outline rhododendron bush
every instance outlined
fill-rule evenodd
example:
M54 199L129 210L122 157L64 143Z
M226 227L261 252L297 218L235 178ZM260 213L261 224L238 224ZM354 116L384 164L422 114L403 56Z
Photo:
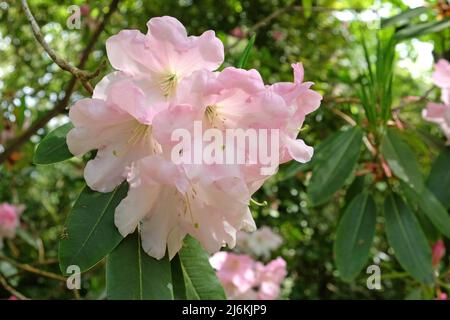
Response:
M309 162L314 150L297 137L306 115L318 109L322 96L311 89L312 83L303 81L305 71L300 63L293 64L294 82L281 82L266 86L257 70L228 67L216 72L224 59L224 46L211 30L199 36L188 36L184 27L176 18L165 16L150 19L146 36L137 30L123 30L106 41L107 58L116 70L107 75L95 86L92 97L79 100L70 108L69 117L73 126L67 133L67 147L72 155L81 156L96 149L95 157L87 162L84 173L87 186L75 204L66 224L65 233L60 245L60 261L63 273L72 265L80 266L82 271L86 271L107 255L107 290L110 298L133 298L135 292L122 290L128 279L117 274L123 272L119 267L128 251L125 247L130 242L148 255L147 260L156 268L161 268L169 277L160 277L161 287L170 282L171 267L175 256L189 244L196 247L188 249L199 255L203 247L210 254L218 252L223 246L234 247L236 243L236 233L240 230L251 232L257 229L249 208L251 196L276 170L277 165L294 159L302 163ZM190 282L199 297L222 297L221 289L212 287L204 292L197 292L199 284L191 279L200 276L189 270L191 261L180 252L179 261L186 273L179 276L191 278ZM276 155L269 175L261 159L252 149L265 150ZM194 135L174 153L174 132L181 129ZM255 136L244 134L242 143L238 142L239 137L217 141L219 136L233 130L254 130ZM197 125L213 132L216 138L207 143L203 135L196 135ZM220 143L210 158L197 161L199 150L204 158L205 148ZM235 157L224 161L217 153L230 150ZM205 259L201 272L212 272ZM153 292L144 292L141 298L156 297ZM270 134L270 139L261 139L261 132ZM257 278L265 278L265 272L260 270ZM275 298L277 294L266 293L267 297ZM184 242L187 236L192 238L188 244ZM149 279L147 283L154 285L155 279ZM91 217L98 210L96 221ZM167 292L167 297L173 296L173 292ZM145 278L148 274L138 274Z
M392 299L447 299L449 293L450 179L450 79L449 6L443 1L426 2L408 10L409 2L369 1L265 1L100 1L94 4L23 0L0 3L0 260L0 299L65 299L266 300L375 298Z

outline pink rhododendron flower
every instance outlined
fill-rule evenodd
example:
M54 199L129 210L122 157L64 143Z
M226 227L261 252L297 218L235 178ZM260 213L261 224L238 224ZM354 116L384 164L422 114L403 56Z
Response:
M102 192L110 192L125 179L125 170L132 162L158 152L161 147L152 139L151 126L147 123L143 123L138 120L135 112L144 102L144 93L129 82L125 83L116 82L112 87L113 89L106 100L96 99L82 99L70 108L69 116L75 127L67 134L67 143L70 151L77 156L81 156L89 151L96 149L98 150L96 157L87 163L84 174L85 180L91 189Z
M432 262L433 266L438 266L441 260L445 255L445 246L443 241L441 240L443 239L440 239L433 245L432 250Z
M431 102L427 104L427 108L423 110L422 114L425 119L432 122L437 123L441 128L443 132L447 139L447 144L450 144L450 63L443 59L438 61L435 67L435 71L433 74L433 81L437 86L441 88L441 99L444 104L440 104Z
M162 258L167 250L171 259L179 250L186 234L190 234L200 241L208 252L216 252L225 244L234 247L236 231L242 228L253 232L256 228L248 207L249 192L246 186L239 178L214 176L214 173L205 171L197 176L190 177L178 166L160 156L150 156L138 162L130 171L128 179L131 186L127 196L116 209L115 222L121 234L125 236L135 230L139 222L143 221L141 229L142 247L148 254L158 259Z
M126 179L129 185L129 192L116 209L115 224L124 237L139 228L143 248L150 256L160 259L168 252L170 259L178 252L186 235L192 235L211 253L219 251L222 246L234 247L238 230L254 231L256 227L248 206L252 195L270 175L263 174L266 164L257 157L257 150L268 150L277 155L277 161L269 169L277 169L279 163L294 159L303 162L310 161L313 150L297 137L306 115L316 109L320 104L321 96L310 89L312 83L303 83L303 67L299 64L293 64L295 79L294 83L265 84L257 70L246 70L230 67L214 72L222 63L224 58L223 45L211 30L199 36L188 36L183 25L173 17L157 17L147 22L148 32L145 36L137 30L124 30L108 39L106 44L109 61L116 71L103 78L95 87L92 99L82 99L72 106L69 115L75 127L67 135L68 148L76 157L97 149L97 156L86 165L84 176L89 187L99 192L110 192ZM214 136L226 134L227 130L256 130L271 131L268 139L258 139L258 145L243 144L215 141L220 151L243 155L243 162L224 163L216 161L217 151L211 153L208 161L175 161L173 155L191 160L188 156L208 147ZM173 139L174 132L181 129L193 136L191 143L176 150L179 143ZM213 136L208 140L196 136L197 125Z
M239 232L237 236L237 248L238 250L252 255L256 257L261 257L267 260L270 256L271 252L277 249L282 245L283 239L277 234L272 231L272 229L266 226L263 226L253 233Z
M266 265L259 264L258 269L259 269L258 276L259 288L258 292L258 296L260 300L274 300L279 296L280 292L280 285L286 276L287 274L286 268L286 264L285 260L279 257L271 261Z
M273 84L271 89L282 97L289 108L291 115L288 122L285 126L280 128L282 130L281 143L281 163L294 159L302 163L307 162L312 158L313 152L313 148L306 145L303 140L297 138L298 133L304 121L306 115L316 110L320 105L322 98L320 94L310 89L313 84L312 82L303 82L304 76L303 64L298 63L292 65L294 72L294 83L289 83L285 82Z
M217 270L217 275L227 292L227 295L240 295L250 290L257 280L257 275L253 259L246 255L237 254L226 252L218 252L210 258L210 262L213 268Z
M134 81L138 82L146 93L150 103L162 100L173 95L180 80L198 70L206 69L212 71L218 68L224 60L224 52L223 45L211 30L205 32L200 36L188 36L185 28L178 20L172 17L165 16L150 19L147 24L148 30L146 36L137 30L124 30L108 39L106 45L109 60L114 68L132 77Z
M442 92L442 100L446 105L450 105L450 63L444 59L440 59L435 66L435 71L432 76L433 83L437 86L441 88Z
M21 206L15 206L8 203L2 203L0 206L0 249L3 245L2 238L12 238L15 236L16 230L19 225L19 217L24 208Z
M286 267L286 262L280 257L271 261L266 265L254 260L247 255L227 252L218 252L210 258L210 262L213 268L218 271L216 273L224 288L228 299L257 300L273 300L278 298L280 293L280 287L287 274Z

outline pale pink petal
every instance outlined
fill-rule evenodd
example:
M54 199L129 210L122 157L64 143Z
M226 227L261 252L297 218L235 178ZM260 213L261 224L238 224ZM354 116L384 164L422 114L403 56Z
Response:
M89 151L103 147L109 143L115 141L116 137L130 131L133 126L133 119L121 111L99 99L81 99L70 108L69 116L75 127L68 132L67 139L67 145L72 154L76 156L81 156Z
M110 73L101 79L95 86L92 98L95 99L107 100L107 96L111 85L118 81L125 79L127 77L125 73L118 71Z
M133 233L141 220L147 215L158 200L160 188L156 186L141 185L136 187L130 187L127 195L116 208L114 219L116 226L123 237L125 237L129 234Z
M112 66L117 70L122 71L131 76L142 76L151 72L151 71L148 67L148 62L152 60L152 50L147 43L146 36L137 30L123 30L117 34L111 37L106 42L106 47L108 58Z
M218 82L226 89L231 89L238 88L250 94L254 94L263 90L264 90L264 84L261 76L258 71L254 69L248 70L240 69L233 67L227 67L219 74L218 78Z
M288 153L293 159L301 163L305 163L311 160L314 150L312 147L306 145L303 140L299 139L295 139L287 138L285 140Z
M432 79L434 83L438 86L443 89L446 88L450 88L450 64L447 60L443 59L441 59L436 63L435 67L435 71L432 76Z

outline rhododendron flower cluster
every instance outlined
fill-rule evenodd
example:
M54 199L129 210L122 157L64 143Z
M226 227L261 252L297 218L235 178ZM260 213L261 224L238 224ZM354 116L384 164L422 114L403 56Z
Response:
M270 228L266 226L263 226L256 231L252 233L242 232L242 231L237 234L237 249L241 252L249 254L255 257L261 257L267 260L270 256L271 252L279 248L283 242L283 239Z
M287 274L285 260L279 257L271 261L265 265L260 262L253 260L250 256L243 254L239 254L221 251L215 254L210 258L210 262L213 268L217 270L217 275L223 286L228 299L259 300L273 300L279 298L280 292L280 287Z
M19 217L23 210L23 206L15 206L8 203L2 203L0 206L0 249L3 245L3 238L14 238L16 231L20 221Z
M432 77L433 83L441 89L441 99L443 103L440 104L431 102L427 104L427 108L423 110L423 116L426 120L434 122L440 125L443 132L447 139L447 144L450 144L450 64L447 60L441 59L435 66L435 71Z
M245 145L223 143L220 148L227 151L242 152L246 163L236 163L173 161L174 154L184 157L195 150L185 146L179 149L173 138L174 130L181 129L194 133L195 123L212 130L215 137L229 129L277 130L279 139L278 150L270 150L279 154L279 164L294 159L301 162L310 161L314 150L297 137L306 115L319 108L321 96L310 88L312 83L303 81L303 68L301 64L293 64L294 81L265 85L258 71L230 67L215 72L224 61L224 46L211 30L197 36L188 36L184 27L176 18L166 16L149 19L147 35L137 30L124 30L108 39L106 45L108 58L115 71L107 75L96 85L92 98L82 99L70 108L69 116L75 127L67 135L68 149L78 157L92 150L98 150L95 158L87 163L84 173L85 180L91 189L101 192L110 192L126 179L129 185L128 195L115 210L115 224L123 237L139 229L143 248L149 255L158 259L164 257L167 249L170 259L180 250L184 236L189 234L198 239L209 252L217 252L224 245L235 246L237 230L254 231L256 227L248 207L251 196L269 176L262 173L263 164L252 158L252 150ZM208 145L193 134L195 140L192 145L204 148ZM257 148L270 149L273 138L269 141Z

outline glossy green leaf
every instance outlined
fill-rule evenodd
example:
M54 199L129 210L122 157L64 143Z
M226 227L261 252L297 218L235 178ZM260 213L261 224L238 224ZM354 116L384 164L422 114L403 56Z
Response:
M410 199L415 198L420 211L425 215L442 234L449 238L450 238L450 216L447 211L442 205L441 203L430 190L424 186L423 188L417 191L405 184L402 184L402 189L410 196L406 196Z
M441 236L441 234L431 222L425 214L419 207L419 200L414 190L406 184L402 182L401 185L402 194L403 194L409 206L414 212L426 236L429 241L434 242L438 240Z
M308 187L308 193L311 199L313 205L317 206L326 202L332 197L334 193L342 187L354 169L359 157L363 135L362 130L358 127L354 127L346 131L337 133L338 137L334 139L332 144L327 145L322 152L321 157L317 160L310 183Z
M431 262L431 249L419 224L411 210L406 205L400 197L395 195L391 195L386 199L384 212L385 216L385 227L389 244L395 251L395 255L401 266L417 280L424 283L433 283L433 270Z
M198 241L190 236L186 236L183 246L179 253L180 260L186 285L187 295L188 299L212 300L219 299L226 299L223 289L214 271L209 262L209 257Z
M256 35L253 35L249 40L249 41L240 58L237 65L237 68L245 68L245 66L246 66L252 49L256 38Z
M107 298L113 300L148 300L152 299L165 300L170 300L174 298L170 263L167 256L160 260L156 260L144 252L141 246L141 240L137 231L126 237L111 253L107 258L106 275Z
M431 9L424 7L418 7L416 8L410 9L402 12L399 14L389 18L381 20L381 28L383 28L391 26L404 24L411 21L411 19L412 19L420 15L429 11Z
M336 260L336 264L341 277L345 280L352 280L359 274L367 261L375 232L376 220L376 205L372 198L365 191L356 196L345 211L339 223L334 248Z
M66 141L66 136L69 130L70 130L74 127L70 122L64 125L57 128L49 133L39 144L36 149L33 160L34 164L50 164L64 161L69 159L73 157L68 148Z
M434 194L439 200L445 208L450 208L450 147L447 147L442 151L433 164L430 174L427 181L427 186Z
M346 204L350 204L353 199L357 196L363 192L366 185L367 175L364 175L360 176L356 176L355 178L348 188L346 192L345 198L345 202Z
M417 161L414 153L411 149L401 138L399 134L396 130L389 128L383 138L381 148L381 152L394 174L400 179L415 189L418 190L422 189L424 182L421 174L419 165Z
M122 238L114 223L114 215L115 209L123 198L127 195L128 184L124 182L112 192L108 193L101 193L93 191L86 186L75 203L72 210L67 219L65 226L65 230L59 245L59 258L61 270L64 274L68 266L73 265L78 265L82 271L86 271L103 259L108 254L118 245Z
M184 276L183 271L181 264L180 258L178 254L176 254L170 263L171 265L171 273L173 282L173 286L174 298L177 300L186 300L186 288Z

